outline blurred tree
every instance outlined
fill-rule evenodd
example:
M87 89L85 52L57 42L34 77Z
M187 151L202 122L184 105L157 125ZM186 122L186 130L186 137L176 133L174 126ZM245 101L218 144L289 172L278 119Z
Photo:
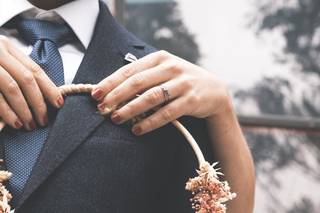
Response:
M293 57L297 65L296 69L305 75L314 74L320 78L320 0L260 0L255 2L256 9L253 20L253 25L257 26L257 32L276 31L282 33L286 43L282 55L277 54L275 60L281 63L285 63L291 61ZM319 93L320 85L313 84L309 83L309 88L299 94L296 90L296 84L280 77L275 78L265 78L260 81L249 90L244 90L236 92L236 97L243 99L248 98L253 98L257 103L261 113L267 113L283 115L308 116L320 116L320 97Z
M184 24L177 8L177 3L171 2L167 3L155 3L133 4L126 4L125 24L128 29L143 40L159 49L164 49L185 59L194 63L196 63L200 57L200 53L199 48L193 36Z
M314 206L313 202L309 199L307 198L303 198L300 202L295 205L288 213L314 213L318 212L315 210L318 208L314 207Z
M255 103L261 114L271 114L295 116L317 117L320 116L320 97L318 92L320 89L320 85L316 86L312 86L312 83L308 90L304 90L299 93L296 90L294 83L287 79L280 77L265 77L258 81L255 85L248 89L244 89L236 91L234 95L236 99L243 103L243 102L250 101ZM243 110L239 107L239 113Z
M299 106L295 103L290 100L291 96L290 95L293 91L291 84L288 80L280 78L272 78L266 77L256 83L252 88L243 90L238 90L235 94L235 98L243 102L247 101L252 100L257 104L257 108L259 109L261 114L293 115L298 116L302 114ZM241 111L241 107L239 110Z
M279 0L275 1L267 0L256 2L261 20L259 28L260 31L268 30L281 29L286 40L286 45L284 52L290 56L294 56L297 62L301 65L300 70L304 72L312 72L320 75L320 0Z
M260 0L255 2L257 10L254 15L254 25L257 26L258 33L269 31L281 32L286 42L282 55L278 54L275 58L277 62L286 63L294 58L297 65L296 69L305 75L314 74L320 78L320 0ZM257 103L261 113L283 114L301 116L320 116L320 97L319 93L320 85L310 83L308 88L299 95L295 89L295 84L287 79L278 78L264 78L253 87L246 91L238 91L236 96L244 98L245 96L254 98ZM305 84L308 84L308 80L306 80Z

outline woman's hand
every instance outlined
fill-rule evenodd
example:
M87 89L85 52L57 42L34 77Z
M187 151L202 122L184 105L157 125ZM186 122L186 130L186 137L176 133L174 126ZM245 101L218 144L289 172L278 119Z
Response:
M16 129L19 129L23 127L27 130L35 130L36 124L31 111L32 110L38 123L43 126L47 125L48 120L47 113L47 108L45 102L45 98L54 106L58 108L62 107L63 103L63 98L59 90L40 67L40 66L27 56L21 52L11 43L9 39L4 36L0 36L0 118L7 124Z
M112 113L111 118L114 123L121 124L136 116L156 107L160 106L159 110L133 126L132 130L134 134L139 135L144 134L160 127L184 115L192 116L200 118L208 118L216 115L222 113L230 102L228 92L224 84L215 78L213 74L195 65L164 51L160 51L151 54L137 61L127 65L121 68L108 77L101 81L92 92L92 97L99 101L98 109L102 112L111 111L122 103L127 103ZM136 97L137 93L140 96Z

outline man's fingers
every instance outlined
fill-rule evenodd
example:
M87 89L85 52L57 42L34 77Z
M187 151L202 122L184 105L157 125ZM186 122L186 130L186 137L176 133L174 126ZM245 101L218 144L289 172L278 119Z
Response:
M13 111L8 104L5 99L3 95L0 92L0 117L4 122L12 127L12 128L19 129L23 126L23 124L22 122L18 117Z
M158 51L160 52L150 54L136 61L125 66L124 66L103 80L98 84L96 86L92 92L92 97L97 100L101 99L112 90L115 88L124 81L130 77L138 73L139 72L149 69L158 65L165 57L164 51Z
M176 82L177 81L169 81L160 86L153 87L138 97L134 99L116 111L111 115L111 118L114 123L120 124L125 122L131 119L136 116L148 111L164 103L166 100L163 89L170 91L170 102L180 96L183 92Z
M18 84L9 74L9 73L0 66L0 91L1 93L5 98L10 107L16 114L23 123L24 127L28 130L33 130L35 127L35 123L27 103L20 89Z
M185 102L183 98L179 98L161 108L153 114L148 117L137 124L133 126L132 131L135 135L140 135L144 134L161 127L178 118L184 115Z
M32 72L11 55L7 57L6 63L2 61L2 65L9 74L15 79L23 93L26 100L32 109L36 117L38 122L43 126L47 125L48 120L47 115L47 108L44 99L35 79Z
M23 65L31 71L44 97L54 106L58 108L62 107L64 103L63 97L58 87L53 83L40 66L36 63L29 57L27 56L18 49L13 46L13 45L9 44L8 49L9 53L22 63Z

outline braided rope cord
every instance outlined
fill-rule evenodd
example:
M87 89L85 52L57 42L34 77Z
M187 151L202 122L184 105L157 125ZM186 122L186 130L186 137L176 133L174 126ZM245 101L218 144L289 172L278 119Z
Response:
M203 165L204 162L205 164L205 159L198 145L193 137L189 132L179 121L175 120L176 121L172 121L172 123L185 137L193 149L197 157L199 165ZM90 84L72 84L70 85L64 85L60 87L59 88L63 96L65 96L77 94L90 94L94 87L94 85ZM0 133L6 124L2 121L0 119ZM112 113L110 111L108 114Z

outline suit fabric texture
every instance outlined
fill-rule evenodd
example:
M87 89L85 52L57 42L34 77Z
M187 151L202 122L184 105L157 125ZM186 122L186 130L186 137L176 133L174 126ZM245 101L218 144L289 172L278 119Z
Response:
M197 161L194 154L184 138L172 125L168 125L144 136L137 137L132 134L129 127L125 125L115 125L108 119L98 114L96 104L89 95L74 95L66 98L64 107L59 111L36 163L27 182L16 209L16 213L140 213L160 213L168 212L183 213L194 212L189 201L191 195L183 189L188 178L196 175ZM100 2L100 13L95 28L94 34L73 83L97 83L125 64L124 55L129 52L140 58L157 50L144 43L127 31L115 21L104 2ZM207 158L212 161L212 155L209 151L209 139L205 129L205 124L203 120L185 117L180 120L191 132L199 143ZM0 149L0 154L5 153Z

